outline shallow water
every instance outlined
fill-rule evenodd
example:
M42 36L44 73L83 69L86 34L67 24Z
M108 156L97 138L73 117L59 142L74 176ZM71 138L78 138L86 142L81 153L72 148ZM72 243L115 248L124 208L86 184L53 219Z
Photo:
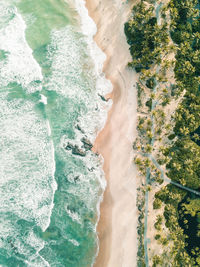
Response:
M92 266L98 245L96 231L99 202L105 186L105 181L102 169L102 160L89 150L85 149L82 140L83 136L93 142L97 133L105 123L107 111L112 103L102 101L100 96L110 91L111 86L102 73L102 65L106 56L101 52L93 41L93 37L97 28L88 16L83 1L75 1L74 6L68 1L58 0L1 0L0 5L0 154L0 252L0 266L65 266L76 267ZM68 143L76 145L86 153L85 157L72 154L71 150L65 149Z

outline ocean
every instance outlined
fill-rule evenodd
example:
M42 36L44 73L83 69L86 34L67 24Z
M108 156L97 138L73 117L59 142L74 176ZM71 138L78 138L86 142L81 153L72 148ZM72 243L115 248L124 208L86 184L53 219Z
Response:
M100 156L91 151L91 145L98 133L104 126L108 110L113 103L104 101L103 96L112 90L111 83L105 79L102 69L106 56L97 46L93 40L93 36L96 32L96 26L89 16L83 0L0 0L0 7L0 266L17 267L31 266L74 267L81 267L92 266L98 250L98 239L96 231L96 227L99 216L99 206L106 184L102 168L103 160Z

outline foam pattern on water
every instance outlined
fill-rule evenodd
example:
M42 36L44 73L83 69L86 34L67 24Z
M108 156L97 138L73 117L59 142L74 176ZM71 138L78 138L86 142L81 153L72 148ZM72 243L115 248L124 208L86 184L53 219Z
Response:
M111 82L105 78L105 74L103 72L103 66L106 59L105 53L98 47L96 43L93 39L97 31L97 27L96 25L89 15L87 9L85 5L85 1L75 0L75 7L81 19L81 31L84 35L85 44L86 43L88 48L88 52L93 62L94 66L93 68L96 79L95 80L96 96L104 96L112 91L113 88ZM98 124L99 125L95 125L95 129L93 131L98 129L99 132L104 126L107 118L107 114L112 104L112 100L110 100L106 103L99 101L96 98L96 103L98 103L95 110L88 116L87 120L93 121L94 115L97 120Z
M0 99L0 104L1 108L0 115L1 155L0 159L1 171L0 192L1 198L1 204L0 211L10 212L15 211L15 214L21 218L28 220L32 219L36 220L41 227L44 229L49 216L49 205L51 204L53 191L51 185L52 181L51 164L52 166L51 148L46 126L42 120L37 117L33 111L33 104L29 102L23 103L20 100L16 101L5 101L5 95L3 95L4 100ZM46 205L42 205L45 201Z
M87 38L81 34L77 32L75 28L71 26L67 26L67 27L59 31L54 32L52 35L52 41L50 46L48 55L49 61L52 61L52 74L48 80L47 85L47 90L53 90L66 97L75 99L78 103L82 102L88 108L80 110L79 123L80 125L89 137L92 142L93 142L98 131L100 131L104 125L106 120L108 110L113 102L111 101L106 102L101 100L100 95L104 96L104 95L112 90L112 87L109 81L105 79L104 75L102 72L102 63L105 59L104 54L99 52L99 48L95 45L94 46L98 51L96 54L101 58L100 63L101 68L96 71L95 67L98 62L94 64L94 59L92 60L88 55L88 51L90 52L92 48L86 44Z
M4 52L5 57L0 62L1 66L0 71L0 163L0 212L1 216L0 223L0 253L1 251L0 263L6 266L48 266L47 262L37 253L44 247L44 242L38 234L38 231L43 231L48 227L53 206L53 198L56 187L54 176L54 158L52 152L52 143L48 132L47 121L36 110L36 104L39 103L39 97L35 96L36 103L27 94L42 90L39 82L35 83L36 80L42 80L41 69L35 60L32 55L32 50L29 48L25 39L25 32L26 26L22 18L14 7L11 7L3 1L0 4L1 17L0 30L0 50ZM33 229L38 228L37 234Z
M7 7L0 11L6 12L5 17L10 18L10 14L12 14L11 20L7 24L6 26L0 29L0 50L7 52L7 58L3 63L0 70L0 74L1 86L6 86L10 82L16 82L20 84L25 87L29 93L32 93L42 89L35 85L30 83L36 80L42 80L42 76L40 68L34 59L32 55L32 51L27 44L25 39L25 35L26 25L21 16L18 14L16 9Z
M57 166L55 175L58 185L58 189L55 195L55 203L51 218L51 222L45 234L54 239L54 244L57 244L58 233L60 233L59 242L66 245L59 245L65 252L65 257L58 257L57 249L52 244L52 239L47 241L44 248L39 253L51 264L55 264L55 257L57 266L87 266L94 258L97 244L96 233L97 210L102 192L105 188L105 180L101 162L98 156L94 154L90 151L86 151L86 157L81 157L73 154L64 148L70 143L84 150L82 141L83 136L92 142L104 123L110 103L101 100L96 85L98 78L93 61L88 53L88 46L84 35L79 32L75 26L67 25L66 27L52 32L51 41L48 47L47 59L51 69L50 75L46 76L43 83L44 88L43 93L47 98L46 112L50 122L55 149ZM70 250L74 251L73 256L69 256ZM101 88L102 92L106 88ZM67 252L67 247L71 248ZM78 260L78 255L82 255Z
M88 55L89 48L86 43L86 37L75 30L77 29L71 26L67 26L61 30L57 31L52 34L52 41L49 47L48 59L53 62L51 63L52 73L45 85L47 89L55 91L63 97L65 97L80 106L78 117L74 121L73 127L74 135L73 140L67 135L62 135L60 146L65 147L69 141L74 145L81 147L83 144L81 140L83 136L88 138L92 142L105 123L108 110L111 104L111 101L107 102L101 100L99 94L105 92L111 92L110 83L104 78L102 73L97 73L94 67L94 62ZM89 169L95 166L99 166L99 159L93 153L89 152L82 160ZM99 180L102 184L102 188L105 188L105 181L102 177L102 171L101 173ZM101 88L96 86L100 79L102 81ZM75 127L78 125L81 126L79 130ZM71 106L73 113L74 106ZM70 112L70 107L68 107L68 112ZM91 180L89 176L87 180Z
M63 18L60 24L57 11L55 28L48 16L52 16L53 4L59 5L57 1L52 0L49 4L45 0L39 7L37 2L37 13L34 9L34 1L32 12L26 10L26 1L21 1L25 6L21 7L24 12L20 13L12 6L9 10L9 5L3 8L5 15L0 23L0 134L1 138L0 161L0 173L2 178L0 182L0 199L2 203L0 210L0 252L4 256L0 258L0 263L9 266L61 266L80 267L89 266L94 259L97 248L96 223L99 216L98 212L101 196L106 184L102 167L103 162L98 156L84 147L83 137L93 143L97 134L104 125L112 101L102 101L104 95L112 90L111 83L105 79L102 69L105 56L96 45L92 39L97 27L89 17L83 1L74 3L82 22L82 28L78 28L78 23L69 24L69 18ZM65 148L69 143L77 147L85 153L84 157L74 154ZM38 25L48 27L45 39ZM32 37L37 35L37 43ZM24 19L30 22L26 26ZM29 47L35 47L33 52Z

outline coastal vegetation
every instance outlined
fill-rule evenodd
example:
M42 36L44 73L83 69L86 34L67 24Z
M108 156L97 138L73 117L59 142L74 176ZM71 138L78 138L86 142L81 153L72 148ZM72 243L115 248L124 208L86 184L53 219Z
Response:
M144 258L150 261L153 266L200 266L200 196L187 191L187 188L193 189L200 193L200 84L200 20L199 1L195 0L170 0L168 1L142 1L133 7L131 18L125 25L125 32L130 49L132 60L127 66L135 69L138 74L137 92L138 100L138 136L133 146L136 153L135 160L142 182L145 193L144 197L148 202L149 194L154 198L152 209L149 202L148 207L156 214L154 222L155 233L154 240L162 247L161 252L156 251L149 245L151 252L145 251L145 245L147 241L143 230L139 239L138 266L145 266ZM143 220L139 219L139 229L145 229L145 212L143 204ZM182 189L168 182L171 181L182 185ZM147 189L151 185L151 192ZM171 179L166 180L165 176Z

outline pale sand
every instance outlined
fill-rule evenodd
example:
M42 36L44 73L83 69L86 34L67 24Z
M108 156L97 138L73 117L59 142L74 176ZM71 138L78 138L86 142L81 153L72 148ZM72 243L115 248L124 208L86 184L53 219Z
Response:
M113 99L113 106L109 112L107 122L104 129L99 134L94 145L94 151L100 153L104 158L104 169L107 181L107 185L100 211L100 220L97 229L100 242L100 248L95 267L136 267L137 241L137 236L136 232L137 224L136 193L136 170L133 161L133 154L132 145L136 135L136 91L134 87L136 80L136 74L127 68L127 64L131 59L125 37L124 32L124 22L127 21L131 8L131 4L127 4L123 1L111 0L87 0L87 7L90 15L97 25L98 31L95 40L100 48L106 53L107 57L104 67L106 78L111 80L114 88L111 98Z

